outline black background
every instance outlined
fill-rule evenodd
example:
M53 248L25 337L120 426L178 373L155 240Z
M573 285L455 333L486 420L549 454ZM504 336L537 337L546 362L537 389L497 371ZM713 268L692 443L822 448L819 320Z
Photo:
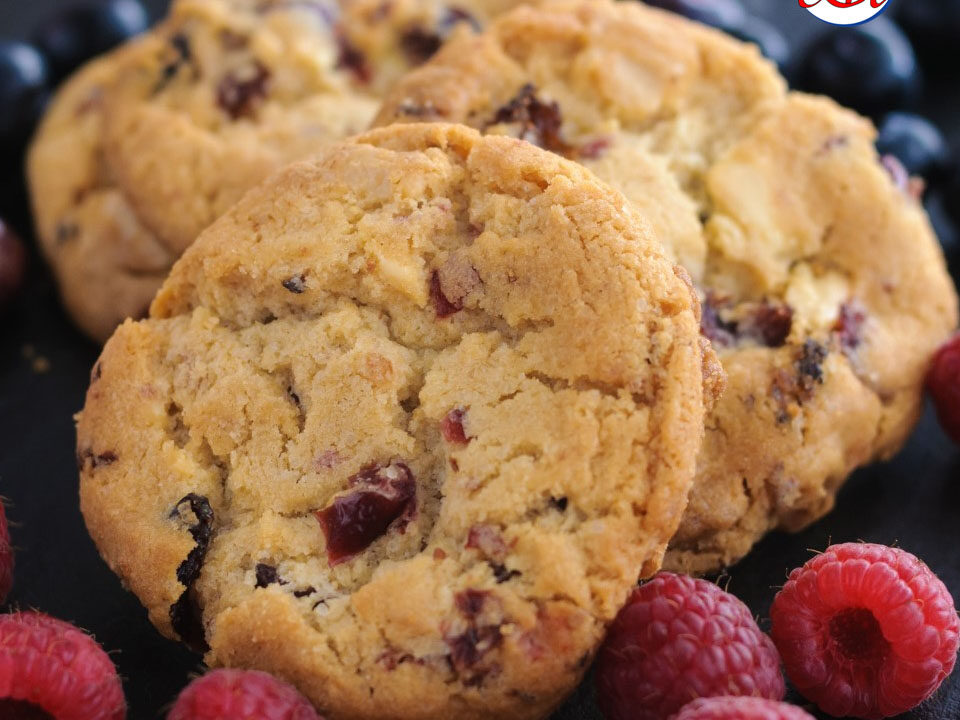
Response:
M101 560L85 531L78 507L72 414L80 408L98 348L74 330L59 307L51 277L34 254L26 290L0 320L0 493L6 498L17 555L16 578L10 606L39 609L89 629L111 653L125 681L131 720L156 720L200 666L200 658L164 639L153 629L136 599L126 592ZM835 513L796 537L774 533L758 546L755 553L729 572L729 589L750 605L766 629L769 604L789 569L808 560L812 549L822 549L832 542L862 540L899 545L924 559L960 599L960 451L945 438L929 410L906 450L892 462L857 472L842 491ZM922 110L935 119L950 136L955 153L960 142L960 64L954 56L949 65L930 71ZM23 38L45 17L67 3L63 0L0 0L0 37ZM786 29L792 45L801 46L822 27L793 0L748 0L746 4ZM18 160L6 160L0 171L0 214L29 240L29 223ZM960 670L949 679L933 699L903 719L960 720ZM588 682L557 714L553 720L600 720ZM155 17L162 11L163 0L146 2ZM49 370L38 373L38 356L49 361Z

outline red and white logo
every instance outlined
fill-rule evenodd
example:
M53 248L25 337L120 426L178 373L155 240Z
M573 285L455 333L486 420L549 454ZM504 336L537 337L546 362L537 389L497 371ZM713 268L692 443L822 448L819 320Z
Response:
M801 7L806 9L820 20L836 25L854 25L863 23L871 19L885 10L889 0L798 0Z

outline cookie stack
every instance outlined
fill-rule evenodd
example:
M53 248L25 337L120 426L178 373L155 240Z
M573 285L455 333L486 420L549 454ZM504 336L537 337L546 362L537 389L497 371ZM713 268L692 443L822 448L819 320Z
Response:
M753 46L636 2L557 0L513 8L505 0L461 7L406 1L177 0L168 19L147 36L80 71L56 99L30 153L30 173L39 232L73 317L94 338L113 334L96 366L78 427L81 504L88 528L107 562L142 601L158 629L205 652L208 664L266 669L292 682L332 718L543 718L574 688L633 585L662 567L705 574L737 561L771 528L799 529L826 513L851 470L899 449L920 413L922 380L931 355L957 324L957 300L934 234L916 197L879 162L869 122L823 98L795 94Z

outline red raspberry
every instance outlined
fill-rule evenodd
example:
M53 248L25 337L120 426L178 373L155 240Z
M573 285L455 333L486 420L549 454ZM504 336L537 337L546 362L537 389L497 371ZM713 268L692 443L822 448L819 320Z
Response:
M960 333L940 348L934 357L927 378L927 386L935 405L940 423L946 432L955 442L960 443Z
M850 543L833 546L790 574L788 582L777 595L772 606L772 636L783 657L788 676L799 691L829 715L877 719L906 712L930 696L952 671L960 642L960 621L947 588L920 560L905 551L876 544Z
M708 582L670 573L661 573L635 591L614 622L598 657L596 676L600 707L607 720L665 720L693 699L723 695L747 695L779 700L784 697L785 688L777 652L771 640L760 631L749 610L741 601Z
M57 720L125 720L126 708L121 682L109 657L92 638L73 625L38 612L0 614L0 717L16 716L26 712L23 704L28 703L44 711Z
M696 700L684 706L671 720L815 720L812 716L797 706L762 698L746 697L716 697Z
M14 559L3 502L0 499L0 604L4 603L11 589L13 582Z
M291 686L264 672L227 669L221 669L210 672L194 681L183 690L167 717L167 720L235 720L239 718L256 718L260 720L322 720L310 703Z

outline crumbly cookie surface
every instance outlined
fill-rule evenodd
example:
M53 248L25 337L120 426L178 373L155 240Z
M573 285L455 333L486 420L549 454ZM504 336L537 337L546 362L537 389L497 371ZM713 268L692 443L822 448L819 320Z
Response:
M882 165L873 147L874 129L865 120L825 99L789 92L773 67L752 47L685 20L636 3L576 2L511 11L478 37L461 36L396 86L378 115L379 124L442 120L467 123L488 133L519 136L580 162L622 191L647 216L672 255L688 269L704 301L703 333L713 341L730 379L727 391L710 416L690 506L665 564L676 571L707 572L738 561L769 529L799 529L830 510L839 487L854 468L897 451L910 432L922 406L922 379L931 353L957 324L957 301L935 237L919 203Z
M325 144L366 129L377 106L377 99L405 70L429 57L456 26L479 27L513 0L469 0L450 5L438 0L342 0L176 0L167 19L142 38L80 70L56 96L31 148L28 168L38 235L58 277L65 304L83 331L103 341L125 317L141 317L173 262L198 234L253 186L287 162L306 156Z
M460 125L405 125L373 132L289 167L252 192L202 235L177 264L144 321L124 323L103 349L78 424L81 505L89 530L106 560L147 607L151 620L166 634L208 647L208 663L263 668L291 681L335 718L541 718L574 687L638 575L655 572L684 509L702 433L705 403L712 404L720 370L699 336L699 306L685 273L670 262L630 203L576 164L511 138L483 136Z

